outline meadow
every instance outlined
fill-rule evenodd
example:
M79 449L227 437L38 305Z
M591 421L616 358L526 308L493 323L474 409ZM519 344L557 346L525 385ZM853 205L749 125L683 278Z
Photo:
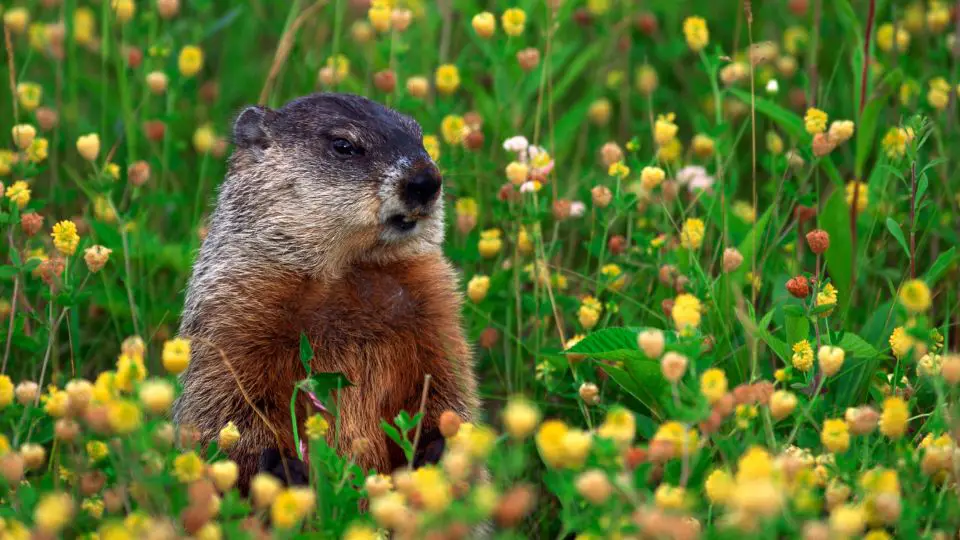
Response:
M485 526L494 538L951 538L960 530L960 312L960 169L952 154L960 152L960 5L938 0L582 1L372 0L5 0L0 88L0 539L126 538L468 538ZM445 414L446 451L439 464L378 474L333 451L324 438L337 425L319 414L303 419L297 437L309 441L310 487L286 487L270 476L256 477L247 498L236 490L237 468L225 452L245 434L228 424L205 448L169 418L192 343L177 331L186 283L231 152L230 128L246 104L279 105L318 90L361 94L410 115L423 125L425 147L443 173L447 218L445 253L461 274L466 331L474 348L483 407L476 424ZM419 416L384 418L385 434L412 454ZM315 373L319 397L336 414L336 384Z

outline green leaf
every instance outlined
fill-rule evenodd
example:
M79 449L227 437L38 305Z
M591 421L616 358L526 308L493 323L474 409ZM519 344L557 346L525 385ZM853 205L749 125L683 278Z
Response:
M933 286L946 272L958 257L957 248L952 246L949 250L939 255L925 275L924 280L929 286Z
M19 270L17 267L10 265L4 265L0 267L0 280L8 280L13 278L17 274Z
M785 316L786 342L791 344L808 338L809 335L810 323L809 319L805 315L797 317L789 314Z
M894 237L903 249L905 253L909 258L910 252L900 225L889 216L886 220L886 226L889 231Z
M300 360L304 368L308 374L312 371L310 365L311 361L314 357L314 352L306 334L301 332L300 338L299 353Z
M843 335L837 346L850 353L852 357L861 358L872 358L878 355L879 351L873 346L867 342L859 335L848 332Z
M838 291L838 305L840 313L844 313L851 297L852 271L851 263L852 245L850 226L850 212L846 202L844 191L839 189L834 192L825 205L820 217L822 227L830 236L830 245L825 254L826 264L829 275Z
M865 107L857 126L856 142L855 175L858 178L862 178L862 174L865 163L873 148L873 143L875 139L879 116L886 102L884 99L873 99L868 102Z
M567 354L579 354L597 357L605 353L618 353L622 351L638 351L637 340L637 331L625 328L606 328L588 334L585 338L566 351Z
M343 389L354 385L341 372L318 372L312 374L301 382L301 388L311 393L325 405L328 409L332 410L334 408L328 405L328 400L331 390Z

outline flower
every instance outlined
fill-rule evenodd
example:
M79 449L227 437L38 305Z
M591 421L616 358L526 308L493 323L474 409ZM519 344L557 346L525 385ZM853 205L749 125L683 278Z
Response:
M829 137L831 141L837 144L843 143L851 138L854 132L855 128L854 122L847 120L839 120L831 123L829 130Z
M892 127L888 130L881 142L881 146L888 158L895 160L901 158L906 154L907 146L913 139L914 134L911 128Z
M791 392L783 390L778 390L771 395L770 402L770 412L774 419L779 420L789 416L795 409L798 401L795 395Z
M696 134L693 139L691 145L694 152L699 158L708 158L713 155L715 147L715 143L713 139L707 135L703 134Z
M826 376L832 376L836 374L842 366L845 354L843 349L837 347L823 345L819 350L817 356L820 368Z
M6 408L8 406L13 402L15 388L12 381L9 376L4 375L0 375L0 409Z
M909 418L909 412L907 403L901 397L890 397L884 401L879 423L880 431L886 436L892 439L900 438L905 433Z
M812 368L814 355L809 341L805 339L795 343L792 347L793 353L791 358L791 362L794 368L804 372L808 371Z
M29 124L19 124L14 126L11 131L14 143L19 150L27 150L33 142L36 136L36 128Z
M97 273L103 268L108 260L112 250L100 245L95 245L86 249L84 253L84 260L90 273Z
M88 441L85 446L85 450L91 464L94 464L105 458L109 455L109 447L102 441Z
M72 499L69 494L61 492L51 492L43 495L34 510L34 522L39 530L55 536L71 521L74 509L74 504Z
M344 533L343 540L377 540L382 537L372 528L366 525L359 523L350 525Z
M706 21L702 17L692 16L685 19L683 23L683 32L688 45L693 52L700 52L709 42L709 32Z
M445 64L438 67L435 73L435 84L437 89L441 94L448 95L452 94L459 88L461 80L457 66L450 64Z
M830 518L830 530L837 538L847 538L859 535L862 531L865 525L865 518L864 513L861 507L848 504L836 507L831 513Z
M29 161L33 163L40 163L47 159L48 155L49 141L45 138L41 137L35 139L27 150L27 156Z
M530 435L537 426L540 419L540 413L537 407L532 403L522 398L512 398L508 402L503 411L503 421L506 431L515 439L523 439Z
M671 142L676 136L679 127L674 123L675 113L659 114L654 125L654 138L656 143L661 147ZM679 181L679 173L678 178Z
M716 368L710 368L703 373L700 380L700 388L701 392L707 399L710 404L714 404L718 401L727 393L728 385L727 379L723 370Z
M267 473L258 473L252 479L250 485L250 494L253 500L255 508L263 508L270 506L282 489L282 485L279 479L272 475Z
M816 304L818 307L823 306L835 306L837 302L837 290L831 283L827 283L823 288L821 292L818 293L816 300ZM821 314L823 317L827 317L832 313L832 309L826 311Z
M193 45L187 45L181 49L178 58L178 68L182 76L189 78L194 77L202 69L204 62L204 55L203 51L200 47Z
M500 252L503 243L502 241L500 229L488 229L480 233L480 239L478 245L479 252L481 257L489 259L494 257Z
M853 180L847 183L846 188L846 202L848 206L852 206L854 201L854 196L858 191L857 198L857 212L861 213L866 209L868 204L869 194L867 187L863 182Z
M75 252L80 240L75 223L68 220L64 220L54 225L52 235L51 233L56 249L63 254L69 256Z
M76 142L76 147L79 153L85 160L90 161L96 160L100 150L100 139L98 134L94 133L90 133L79 137Z
M484 11L475 15L472 19L471 23L474 30L480 38L489 39L495 33L496 27L496 18L492 13Z
M715 469L707 478L704 485L706 494L711 503L723 505L727 503L732 497L735 486L732 476L726 471L721 469Z
M24 180L19 180L15 182L6 190L5 195L21 209L25 208L29 202L31 197L31 191L28 184Z
M808 133L812 135L823 133L827 125L828 115L822 110L815 108L809 108L806 113L804 119L805 128Z
M186 484L199 480L203 476L204 470L204 464L202 460L196 452L191 451L186 453L178 455L174 460L173 465L173 472L179 482Z
M659 167L644 167L641 172L641 183L646 190L651 191L661 184L665 178L665 172Z
M297 489L292 488L284 490L275 497L271 505L271 521L277 527L283 529L287 529L299 523L313 504L309 505L305 508Z
M174 389L170 383L161 379L153 379L142 384L139 390L139 399L149 411L155 414L163 414L169 411L175 396Z
M681 245L685 248L691 250L698 250L702 245L704 236L705 228L704 222L697 218L688 218L684 223L681 230L680 237Z
M227 450L234 446L239 439L241 435L237 427L233 421L229 421L219 432L218 437L218 445L220 449Z
M127 434L132 432L140 427L142 418L142 413L139 407L134 403L127 400L118 399L110 402L107 406L107 418L112 431L118 434Z
M847 423L842 419L827 419L824 422L821 434L821 441L830 452L837 453L841 453L846 452L850 444L850 436Z
M628 410L621 407L615 407L609 410L602 425L598 429L597 434L602 437L608 438L613 440L621 446L629 445L635 437L636 429L635 416Z
M654 501L657 507L664 510L684 510L687 506L688 501L685 488L662 483L657 488L654 495Z
M445 142L452 145L460 144L467 130L465 122L462 116L456 115L446 115L441 122L441 133Z
M437 513L441 512L447 508L452 500L451 486L441 470L435 466L426 466L415 470L411 475L412 483L422 505L428 512Z
M673 351L669 351L662 357L660 362L661 366L661 371L665 379L671 383L676 383L680 381L686 371L689 361L686 356Z
M684 293L677 296L674 300L674 305L671 314L673 320L678 330L695 329L699 327L701 320L701 303L696 297L688 293Z
M894 42L896 42L896 49L900 52L906 52L909 47L911 37L909 31L900 26L896 27L891 23L884 23L877 28L876 37L877 46L884 52L891 52L894 48Z
M670 453L671 457L677 457L689 455L698 447L698 432L694 429L688 429L681 423L674 421L667 421L660 425L653 438L651 443L668 443L670 447Z
M906 309L912 313L921 313L927 311L931 305L931 293L929 288L924 281L917 279L912 279L903 284L899 292L898 298L900 302Z
M221 492L225 492L231 489L235 484L239 476L239 468L236 462L229 460L223 460L211 464L209 468L209 474L215 485Z
M602 306L598 300L591 296L587 296L582 299L580 307L578 311L578 319L581 325L587 330L592 329L597 323L602 312Z
M309 439L314 440L318 440L325 437L329 430L329 424L325 417L321 414L317 413L310 416L305 422L306 432Z
M665 345L665 338L663 332L658 329L648 329L640 332L637 337L638 345L647 357L654 360L659 359L663 352Z
M505 10L501 17L501 23L507 36L515 37L521 35L524 30L526 19L526 14L524 10L519 8L512 8Z
M165 369L170 373L175 375L180 373L186 369L190 360L190 340L178 337L167 341L164 344L162 355L162 362Z

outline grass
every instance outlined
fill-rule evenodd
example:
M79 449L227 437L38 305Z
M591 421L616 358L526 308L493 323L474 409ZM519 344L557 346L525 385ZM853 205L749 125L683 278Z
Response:
M458 538L486 522L498 537L785 537L950 537L960 526L957 492L958 304L958 166L956 23L944 2L857 0L766 2L554 2L401 1L397 7L340 0L291 2L18 0L3 8L2 121L0 248L0 537L236 537L266 528L277 537L370 538L391 529L400 537ZM245 104L279 105L320 89L363 94L417 118L443 177L449 219L445 252L462 276L465 330L473 344L483 403L480 424L450 430L441 465L374 477L326 445L322 417L301 418L296 437L309 441L312 487L288 490L262 478L248 500L231 486L230 431L201 448L171 426L168 413L188 344L175 339L184 291L230 151L230 123ZM386 430L410 454L419 442L419 411L409 411ZM332 409L341 378L314 372L309 384Z

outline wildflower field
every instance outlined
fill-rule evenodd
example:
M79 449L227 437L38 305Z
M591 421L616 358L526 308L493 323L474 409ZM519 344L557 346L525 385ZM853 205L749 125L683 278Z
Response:
M468 0L4 0L0 89L0 539L125 538L547 538L951 538L960 530L960 162L960 4L937 0L772 0L768 1L566 0L499 2ZM231 123L246 104L280 105L317 90L361 94L408 114L423 126L423 144L442 172L447 214L445 253L460 274L465 331L473 347L483 407L474 423L447 412L439 419L446 450L437 464L387 471L361 471L352 452L339 456L326 441L339 423L320 413L294 420L312 482L290 486L263 472L242 495L228 450L246 435L231 422L207 445L187 426L173 426L170 412L190 357L191 339L177 334L187 281L231 153ZM421 414L384 418L384 434L413 456ZM338 384L314 374L309 386L335 418Z

